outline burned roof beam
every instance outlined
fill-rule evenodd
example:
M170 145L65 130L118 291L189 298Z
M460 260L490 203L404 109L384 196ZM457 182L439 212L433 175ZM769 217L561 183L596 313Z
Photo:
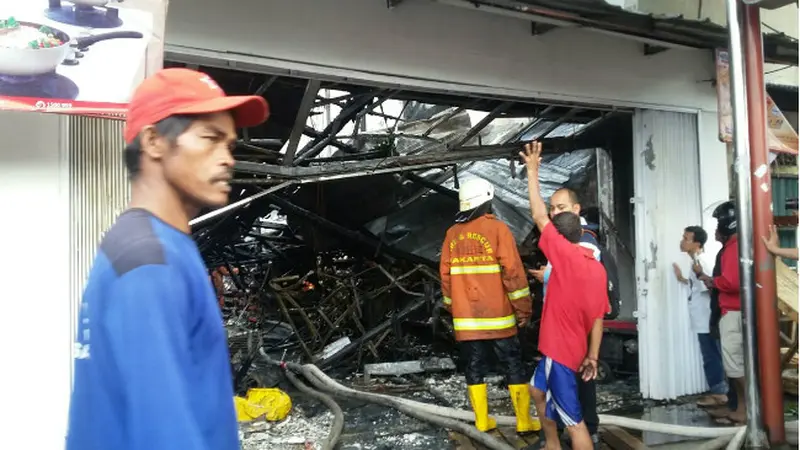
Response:
M440 185L457 175L458 166L454 165L453 166L445 170L430 182ZM421 198L430 190L428 187L424 187L417 192L405 199L399 202L398 209L404 208ZM475 162L467 162L460 168L463 170L469 169Z
M556 107L552 105L546 108L538 114L539 117L532 121L529 125L525 127L515 136L507 141L507 143L518 142L531 130L545 120L546 116L554 111Z
M315 139L309 143L300 151L295 159L294 164L297 165L308 159L316 156L325 149L347 123L357 118L363 110L377 103L374 96L364 96L364 97L352 99L344 109L340 113L321 133L325 136L321 139ZM380 93L386 92L383 89Z
M293 164L294 159L300 140L303 135L310 112L314 106L314 102L319 91L321 83L320 80L309 79L306 86L305 91L299 106L294 125L291 132L282 164L288 166Z
M444 187L439 183L432 181L413 173L406 173L402 176L407 179L426 188L426 190L432 190L438 193L454 199L458 199L458 193Z
M571 109L565 114L556 120L551 123L545 130L536 137L537 140L546 138L547 136L572 117L582 110L575 108Z
M261 146L262 145L255 144L251 141L237 141L236 145L238 149L239 148L263 154L277 157L281 157L279 151ZM278 143L281 142L278 140L274 140Z
M502 102L490 112L480 121L467 132L465 136L453 144L448 146L451 150L459 149L477 135L496 118L512 106L513 102Z
M618 113L612 111L603 114L591 121L587 124L579 131L572 136L577 138L582 136L588 131L594 128L602 122Z
M337 139L332 139L329 143L330 145L351 153L357 153L359 150L355 147L351 145L344 143ZM323 133L312 128L313 127L306 126L304 130L304 134L312 138L317 139L323 139L324 135Z
M326 98L326 97L317 96L314 106L317 107L329 105L333 104L338 106L344 102L357 98L366 96L368 97L372 97L374 93L349 93L348 94L335 97Z
M495 146L472 149L465 148L461 150L434 152L416 155L404 155L368 161L337 164L331 163L313 167L288 167L255 163L243 161L236 161L235 169L239 172L297 181L303 183L328 181L338 179L407 171L448 166L458 162L475 161L512 157L519 149L506 146Z

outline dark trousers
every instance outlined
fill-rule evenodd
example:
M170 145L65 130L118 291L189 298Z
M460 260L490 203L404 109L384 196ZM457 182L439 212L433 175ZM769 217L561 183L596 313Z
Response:
M710 388L710 393L717 395L723 395L727 393L728 389L722 359L720 344L719 340L708 333L698 333L698 339L702 356L704 373L708 384Z
M599 426L599 419L597 411L596 380L584 381L580 372L576 376L577 380L578 398L581 405L581 413L590 435L597 435ZM563 432L561 425L559 422L559 431Z
M489 372L494 358L496 357L506 375L506 382L510 385L527 383L527 379L522 362L520 344L517 336L500 339L465 341L460 342L463 357L466 362L466 380L468 385L478 385L484 383L484 378Z
M599 420L597 411L596 380L583 381L581 374L578 374L578 396L581 406L583 418L591 435L597 434L599 425Z

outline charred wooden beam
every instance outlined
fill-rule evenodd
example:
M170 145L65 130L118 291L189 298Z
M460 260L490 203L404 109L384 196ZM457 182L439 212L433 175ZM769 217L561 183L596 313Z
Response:
M335 139L336 136L347 123L355 119L359 114L363 110L371 105L376 103L373 96L366 96L350 100L347 105L340 113L322 132L323 137L320 139L315 139L300 150L293 164L297 165L308 159L316 156Z
M565 114L550 124L536 139L544 139L561 125L581 111L580 109L576 108L572 108Z
M341 350L317 364L323 370L332 366L359 349L366 343L375 338L382 333L388 330L391 326L427 304L434 301L426 295L425 297L419 298L404 309L370 330L359 338L353 341Z
M460 150L445 151L414 155L404 155L369 161L335 164L331 163L316 167L287 167L255 163L243 161L237 161L235 169L240 172L285 179L297 180L302 183L328 181L336 179L356 177L448 166L460 162L485 160L509 157L513 157L519 149L515 146L486 147L477 149L464 148Z
M508 140L507 143L511 143L520 141L528 132L541 123L545 120L547 116L553 112L557 108L552 105L547 107L542 111L538 115L538 117L525 127L511 139Z
M358 149L351 145L344 143L339 140L334 138L329 143L330 145L351 153L357 153ZM313 127L306 126L304 130L304 134L314 139L322 139L326 136L323 133L312 128Z
M465 136L453 144L448 147L451 149L457 149L463 146L478 134L496 118L512 106L513 102L503 102L496 107L485 117L470 129Z
M302 99L300 103L295 121L294 126L291 132L283 161L283 165L288 166L292 165L300 140L304 132L309 115L314 105L314 101L319 90L321 84L320 80L309 79Z
M445 188L439 183L432 181L418 175L411 173L405 173L404 177L417 184L441 194L454 199L458 199L458 193L449 189Z

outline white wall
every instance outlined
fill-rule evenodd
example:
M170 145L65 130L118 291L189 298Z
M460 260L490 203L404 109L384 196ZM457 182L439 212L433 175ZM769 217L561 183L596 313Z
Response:
M30 113L0 112L0 273L2 277L2 310L3 324L0 328L0 347L3 357L0 379L0 410L3 420L0 430L0 449L26 448L48 450L63 448L70 388L71 353L68 253L68 185L63 134L64 119L57 116Z
M529 21L495 15L424 1L408 1L389 11L382 0L291 0L242 0L227 3L216 0L171 0L167 21L166 40L170 55L176 52L198 53L195 49L213 50L240 62L239 68L263 64L298 70L308 69L307 64L316 65L319 72L333 73L349 67L348 76L373 77L389 74L416 78L416 84L439 82L439 87L476 92L503 89L511 95L555 99L568 98L600 103L636 102L656 105L716 110L716 96L710 81L714 73L711 51L689 50L672 50L648 57L642 54L642 43L577 29L558 29L539 36L531 36Z

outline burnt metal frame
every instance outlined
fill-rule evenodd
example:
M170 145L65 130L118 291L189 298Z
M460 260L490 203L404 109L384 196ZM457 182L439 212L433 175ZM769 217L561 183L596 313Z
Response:
M301 138L304 133L308 119L313 107L319 91L321 84L320 80L313 79L309 79L302 99L300 103L294 126L291 132L283 161L283 165L292 165Z

